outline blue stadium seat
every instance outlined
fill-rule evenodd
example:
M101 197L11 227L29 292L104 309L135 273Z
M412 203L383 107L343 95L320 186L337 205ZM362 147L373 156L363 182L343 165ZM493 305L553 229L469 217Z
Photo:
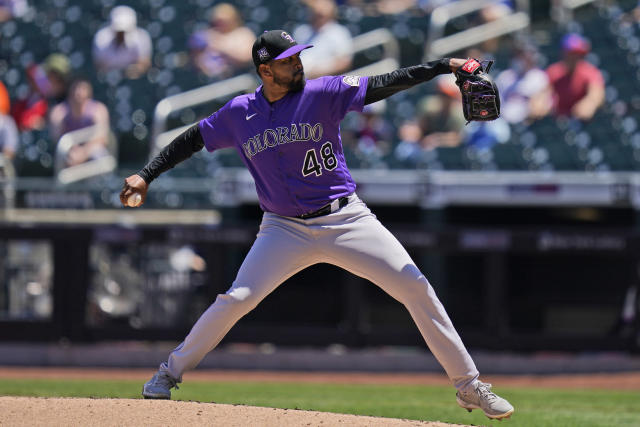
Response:
M470 163L466 153L466 147L459 146L457 147L439 147L434 150L438 161L444 170L466 170L470 168Z
M523 156L523 147L517 143L509 142L504 144L498 144L493 147L492 146L493 160L498 170L527 170L527 163Z

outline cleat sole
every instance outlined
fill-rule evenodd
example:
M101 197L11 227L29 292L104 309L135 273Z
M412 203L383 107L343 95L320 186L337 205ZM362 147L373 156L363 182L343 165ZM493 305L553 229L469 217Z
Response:
M168 400L171 398L169 396L155 395L143 395L143 398L147 399Z
M498 416L489 416L489 415L485 413L485 414L489 419L501 421L504 419L509 419L513 413L514 412L513 410L503 414L502 414Z

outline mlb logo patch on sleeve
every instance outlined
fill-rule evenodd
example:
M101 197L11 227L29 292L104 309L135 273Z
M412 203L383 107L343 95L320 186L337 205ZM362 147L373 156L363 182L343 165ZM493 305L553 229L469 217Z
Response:
M356 87L359 86L360 82L360 77L358 76L344 76L342 80L343 80L344 83L350 86Z

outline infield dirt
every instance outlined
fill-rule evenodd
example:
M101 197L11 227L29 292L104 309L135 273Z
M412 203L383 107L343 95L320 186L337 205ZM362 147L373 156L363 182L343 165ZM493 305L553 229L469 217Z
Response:
M440 427L453 425L445 423L349 415L299 410L267 408L238 405L176 401L159 401L135 399L48 398L19 397L0 397L0 426L67 426L71 425L116 426L130 425L159 426L175 425L240 427L253 426L275 427L296 426L411 427Z

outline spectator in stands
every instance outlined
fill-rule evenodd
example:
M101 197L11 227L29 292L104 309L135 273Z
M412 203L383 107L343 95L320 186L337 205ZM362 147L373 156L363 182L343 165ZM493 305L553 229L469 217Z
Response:
M9 115L10 109L10 100L7 89L1 81L0 83L0 153L6 158L11 159L14 157L18 142L18 134L14 119Z
M438 76L436 83L437 87L436 93L425 97L419 102L418 113L417 117L402 124L397 132L400 141L395 150L395 156L398 160L414 165L420 162L424 151L428 151L438 147L453 147L460 144L464 135L465 122L462 112L461 99L459 90L455 83L453 75Z
M25 97L20 99L13 104L11 110L11 114L20 131L41 130L46 126L48 107L47 97L51 92L51 86L44 67L38 64L33 64L27 68L26 77L29 86L29 90Z
M310 11L309 24L301 25L294 30L293 36L299 44L312 44L315 48L304 52L301 58L305 68L305 73L309 79L327 75L336 75L348 70L351 65L353 53L352 37L348 29L336 21L337 7L334 0L308 0L304 2Z
M7 98L7 103L6 107L0 110L0 155L7 159L11 160L14 158L18 143L18 131L15 122L8 112L10 106ZM0 82L0 87L5 87L1 84ZM2 97L1 92L0 97Z
M565 36L562 41L563 59L549 66L546 71L553 91L553 113L558 117L569 117L585 121L590 120L604 101L604 78L598 69L583 58L590 50L590 44L586 39L574 32Z
M27 12L28 6L26 0L0 0L0 23L8 21L14 18L18 18L23 16Z
M628 12L623 16L623 20L629 22L633 22L640 23L640 1L637 1L636 6Z
M209 28L193 33L189 39L188 46L192 64L198 71L211 78L226 78L232 76L236 70L252 65L251 45L255 39L255 35L244 23L237 9L229 3L220 3L211 9L209 19Z
M413 9L417 8L417 0L376 0L374 4L377 14L388 15L393 15L402 13L407 11Z
M74 130L96 126L92 137L85 142L72 147L68 154L67 161L67 166L72 166L101 157L108 154L106 147L108 142L109 122L109 114L106 106L102 103L93 99L92 86L90 82L83 78L78 78L71 84L67 100L52 109L50 118L52 139L56 141L63 135Z
M97 32L93 41L93 56L95 64L99 72L107 72L113 70L124 70L126 77L133 79L138 78L147 71L151 64L152 45L150 36L147 31L137 26L136 12L128 6L117 6L110 11L110 24Z
M27 69L26 76L29 87L28 93L12 105L11 114L20 131L42 130L46 125L49 107L63 101L66 96L67 84L70 68L69 58L61 54L55 53L48 56L42 64L32 64Z
M353 152L360 162L360 167L367 168L385 168L387 167L383 159L390 152L390 144L393 137L393 129L391 124L384 116L386 109L386 100L382 100L371 104L365 105L361 114L357 115L348 115L344 123L343 132L343 145Z
M68 82L70 77L71 65L67 56L60 53L53 53L48 56L43 63L43 67L47 75L49 81L50 89L47 95L53 106L65 100L67 96Z
M477 25L487 24L494 21L501 19L514 12L514 7L511 1L505 1L497 0L483 7L479 12ZM498 50L500 42L500 37L495 37L481 43L481 49L487 53L494 53Z
M479 121L472 121L466 127L462 142L465 146L480 150L490 148L497 144L507 143L511 137L511 130L508 123L502 117L495 120L483 122Z
M436 8L458 0L416 0L417 5L420 9L426 13L430 14Z
M8 92L5 85L0 80L0 114L4 114L5 115L9 114L10 110L10 100Z
M540 55L535 45L528 42L519 42L515 46L510 67L499 74L495 80L500 92L501 102L501 117L511 124L528 124L548 114L551 106L551 95L548 77L544 70L539 67Z

